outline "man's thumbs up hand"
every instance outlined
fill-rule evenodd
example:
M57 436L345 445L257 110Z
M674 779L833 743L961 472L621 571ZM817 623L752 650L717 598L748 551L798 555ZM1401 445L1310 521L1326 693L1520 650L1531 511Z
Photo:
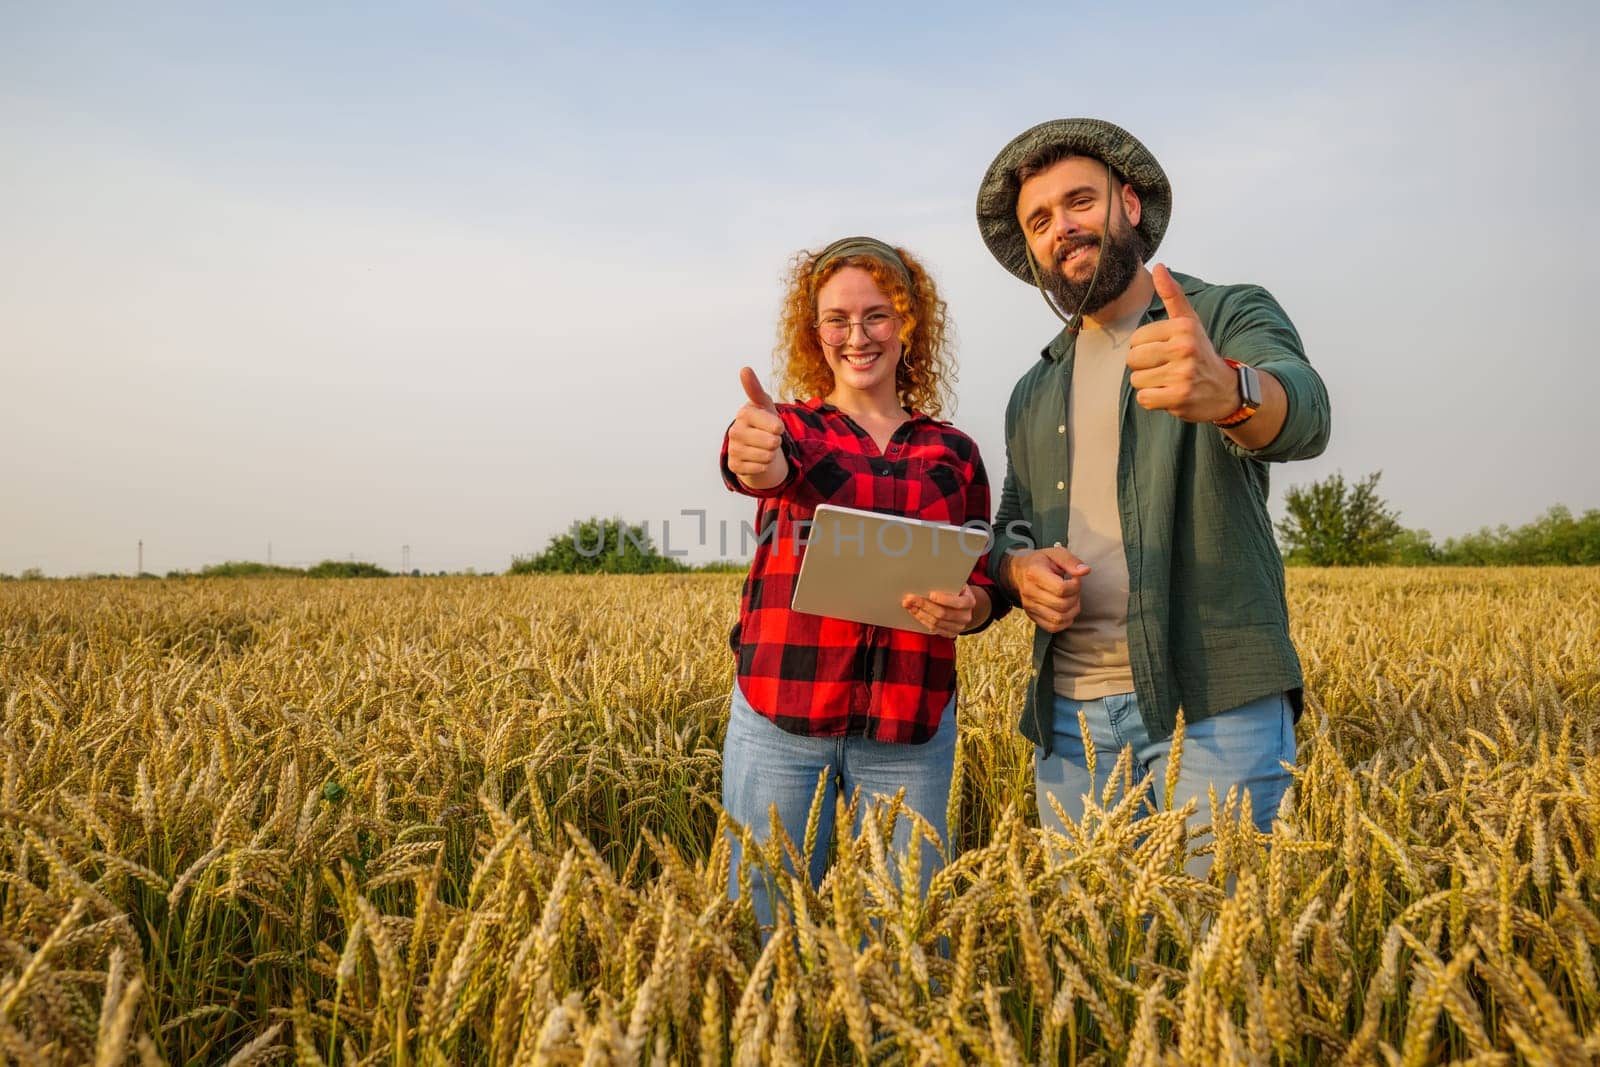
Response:
M1155 288L1167 311L1167 319L1142 325L1130 338L1127 358L1137 402L1146 410L1162 410L1190 422L1207 422L1225 418L1237 410L1241 402L1237 374L1218 354L1181 286L1163 265L1156 265L1152 272Z
M1199 318L1180 286L1165 266L1159 264L1154 267L1152 275L1156 291L1160 297L1167 312L1168 321L1185 320L1192 320L1198 323Z
M780 484L788 474L788 464L781 448L785 426L770 395L763 388L755 372L749 366L740 370L740 381L748 402L739 409L728 433L728 465L730 470L751 488L764 489Z

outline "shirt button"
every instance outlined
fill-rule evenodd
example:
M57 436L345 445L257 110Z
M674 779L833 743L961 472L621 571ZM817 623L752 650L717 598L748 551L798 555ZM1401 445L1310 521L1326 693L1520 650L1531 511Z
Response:
M1065 486L1064 481L1058 481L1056 487L1059 490L1064 490Z
M1064 434L1066 430L1065 424L1058 425L1058 434Z

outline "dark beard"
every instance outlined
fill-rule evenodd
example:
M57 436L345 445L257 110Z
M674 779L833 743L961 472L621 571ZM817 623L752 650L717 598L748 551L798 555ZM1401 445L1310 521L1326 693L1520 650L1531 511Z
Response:
M1142 243L1124 219L1115 229L1108 244L1095 237L1081 238L1058 250L1057 260L1043 266L1041 276L1045 287L1063 312L1070 315L1082 309L1083 314L1094 314L1117 299L1134 280L1142 263ZM1089 291L1089 278L1080 283L1067 276L1060 267L1059 256L1085 245L1099 246L1101 261L1098 277L1094 279L1093 293L1086 305L1084 300Z

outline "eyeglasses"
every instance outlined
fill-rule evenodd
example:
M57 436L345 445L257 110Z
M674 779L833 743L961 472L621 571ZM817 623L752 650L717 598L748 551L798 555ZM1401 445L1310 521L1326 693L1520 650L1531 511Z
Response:
M899 315L885 312L874 312L865 316L863 320L854 321L841 316L831 316L820 321L816 325L821 341L829 346L839 346L846 343L854 326L860 325L868 340L875 342L885 342L893 335Z

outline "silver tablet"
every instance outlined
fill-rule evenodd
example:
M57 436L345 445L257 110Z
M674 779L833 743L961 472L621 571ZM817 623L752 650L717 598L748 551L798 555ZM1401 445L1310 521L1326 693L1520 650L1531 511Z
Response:
M924 633L928 631L899 604L907 592L925 596L931 591L959 593L979 558L990 547L987 528L969 528L831 505L816 507L810 528L803 537L805 549L791 607L796 611Z

